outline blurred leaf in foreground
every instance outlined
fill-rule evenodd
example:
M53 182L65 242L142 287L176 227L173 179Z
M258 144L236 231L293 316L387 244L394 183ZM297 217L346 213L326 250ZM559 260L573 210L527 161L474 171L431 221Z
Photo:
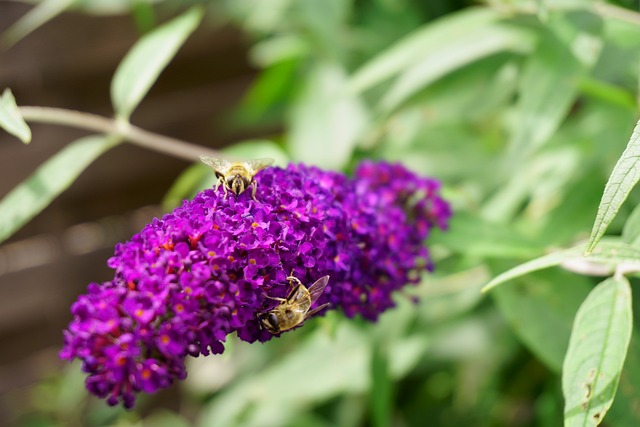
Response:
M52 157L43 164L28 178L16 187L0 201L0 242L6 239L23 225L45 208L57 196L74 182L84 169L103 153L115 145L117 141L112 137L101 135L86 137L73 142Z
M161 73L187 38L195 29L202 17L204 11L197 7L193 7L183 14L142 37L127 54L116 71L111 84L111 93L112 101L118 117L128 120L129 117Z
M5 32L2 37L2 41L9 47L16 43L29 34L66 10L77 0L44 0L37 4L10 27Z

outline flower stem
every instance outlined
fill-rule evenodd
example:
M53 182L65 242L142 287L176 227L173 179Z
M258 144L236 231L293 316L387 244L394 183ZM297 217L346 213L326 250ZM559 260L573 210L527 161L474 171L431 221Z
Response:
M57 108L25 106L18 109L25 121L63 125L65 125L120 136L125 140L139 146L166 154L192 162L198 161L201 154L213 157L226 157L218 151L169 137L150 132L124 121L120 121L89 113Z

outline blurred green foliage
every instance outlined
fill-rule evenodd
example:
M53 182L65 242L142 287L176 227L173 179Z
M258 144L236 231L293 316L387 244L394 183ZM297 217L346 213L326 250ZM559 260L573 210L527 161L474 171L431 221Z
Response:
M558 247L569 246L588 238L608 176L630 137L638 112L638 75L640 60L640 14L636 2L492 0L482 2L395 0L223 0L205 2L209 16L240 27L251 38L251 59L261 70L250 91L234 110L232 126L258 129L267 124L281 125L282 133L264 136L273 142L249 141L230 148L229 153L242 157L274 157L278 162L301 161L347 171L363 157L399 161L422 174L439 178L456 214L448 232L435 234L428 243L438 267L417 286L396 297L398 305L374 324L332 313L265 345L230 341L224 356L190 360L189 378L181 385L179 411L156 410L151 397L142 400L136 413L107 408L82 394L77 367L34 390L32 409L21 418L22 426L92 425L311 426L557 426L563 423L563 402L560 376L576 310L598 281L557 267L525 275L487 295L479 291L493 276ZM615 403L604 421L610 427L640 426L640 336L635 328ZM212 182L204 166L193 166L178 180L165 199L167 208ZM148 4L137 0L130 8L143 33L157 20ZM608 229L619 235L640 195L633 191ZM625 226L626 242L637 246L637 219ZM163 1L155 8L174 11L191 2ZM86 0L72 6L92 10L98 2Z

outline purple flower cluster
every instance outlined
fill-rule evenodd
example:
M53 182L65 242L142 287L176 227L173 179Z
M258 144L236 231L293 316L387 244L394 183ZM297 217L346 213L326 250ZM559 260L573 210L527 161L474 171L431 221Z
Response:
M161 219L155 219L128 242L118 245L108 265L116 271L114 279L100 285L95 283L72 305L73 320L64 332L64 346L60 354L63 359L81 359L88 376L86 384L89 391L114 405L122 401L127 408L133 406L137 391L153 392L187 376L184 363L187 354L193 356L222 353L226 336L233 332L247 342L268 341L273 335L260 327L258 315L274 307L273 297L285 298L291 289L286 277L292 274L308 285L321 276L330 275L330 281L316 305L329 302L350 317L359 314L371 320L393 305L392 292L419 280L419 271L433 268L424 242L433 226L445 228L451 213L448 205L438 194L439 182L419 177L398 164L364 162L359 166L352 180L341 174L302 165L289 165L286 169L268 168L255 176L258 186L255 202L249 191L224 198L223 190L206 190Z

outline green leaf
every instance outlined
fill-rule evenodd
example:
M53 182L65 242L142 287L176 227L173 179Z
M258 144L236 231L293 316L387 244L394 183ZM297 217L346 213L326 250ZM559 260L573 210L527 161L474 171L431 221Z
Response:
M289 19L290 10L295 0L273 0L268 2L258 1L248 1L228 2L227 7L227 14L231 15L248 34L277 34L280 26Z
M560 247L575 243L575 236L581 235L592 226L593 218L591 212L595 211L599 202L602 185L599 174L595 167L588 168L584 166L584 161L580 159L577 171L582 175L582 179L576 179L576 175L572 175L574 180L563 190L558 192L558 196L562 194L562 200L566 200L570 197L571 203L559 203L555 209L547 214L544 220L544 225L537 234L540 239Z
M162 201L163 210L171 210L180 204L185 199L193 195L198 189L205 178L211 176L211 169L203 164L193 164L183 171L173 183L165 195Z
M286 34L287 35L275 36L261 41L254 45L249 54L252 62L264 68L263 73L268 73L272 68L277 67L283 63L293 63L299 58L309 54L310 47L306 40L294 35Z
M468 214L461 211L452 217L449 229L444 233L434 234L432 242L444 245L449 249L462 254L486 258L506 258L510 259L519 258L527 259L542 254L544 247L539 243L525 236L508 226L487 221L482 218Z
M45 0L38 3L17 21L7 29L3 37L3 42L9 47L16 43L33 31L60 14L70 7L76 0Z
M131 13L137 28L140 33L145 33L150 31L156 26L156 19L153 6L149 0L133 0L131 6Z
M548 28L552 29L562 42L566 46L570 48L574 56L587 67L592 67L598 60L602 51L603 43L602 33L604 26L603 19L590 11L579 9L553 13L546 24Z
M20 114L13 95L10 89L6 88L0 98L0 125L4 130L20 139L23 143L28 144L31 140L31 133L30 129Z
M52 200L73 183L73 182L88 165L107 150L117 144L114 139L103 135L86 137L73 142L45 162L28 178L16 187L0 201L0 242L6 239L46 207Z
M588 255L584 255L584 251L587 245L583 244L567 249L554 252L519 265L497 276L482 289L482 292L486 292L498 285L523 275L539 270L566 263L570 266L577 265L576 269L580 267L580 262L586 262L585 268L593 264L596 266L612 267L607 272L614 270L616 266L628 264L637 266L640 261L640 248L637 248L616 239L608 239L602 241L598 248Z
M569 347L563 366L562 384L565 401L565 426L596 426L601 423L614 399L632 333L632 317L631 294L629 283L625 277L607 279L594 288L578 310L572 331Z
M482 209L483 215L497 223L509 223L517 217L524 204L528 203L529 212L539 211L532 215L544 216L546 212L566 191L564 187L574 179L581 166L581 152L575 147L550 147L543 151L530 155L510 177L503 186L490 199L486 201Z
M454 36L431 51L421 53L417 62L403 71L380 102L379 109L384 112L389 112L434 81L456 70L481 58L503 51L513 51L526 52L532 49L532 36L528 31L506 26L494 25L473 30L466 30Z
M527 347L548 367L555 372L560 373L567 348L571 332L572 323L581 301L588 295L592 287L589 279L560 270L539 272L521 279L512 286L504 286L496 289L491 293L501 312L513 330Z
M348 17L353 6L353 1L349 0L324 0L320 2L316 0L294 0L289 18L298 22L303 29L307 38L315 44L315 50L324 52L332 58L339 58L344 56L347 45L343 42L345 35L345 31Z
M148 33L139 40L127 54L116 71L111 84L111 98L118 117L128 120L131 114L156 80L161 72L166 66L186 39L195 29L202 18L203 12L200 7L193 7L180 16Z
M567 47L552 34L545 34L541 39L536 49L529 57L523 68L512 131L510 145L511 155L507 160L515 167L519 167L522 159L545 143L556 131L566 116L578 94L578 83L584 68Z
M199 425L222 427L237 426L250 427L264 426L266 420L275 425L285 425L296 420L298 415L311 405L320 403L341 394L364 394L371 386L368 359L370 351L370 341L350 322L340 322L335 336L331 337L323 330L316 331L302 342L296 341L295 349L270 363L254 375L244 377L218 394L202 413ZM398 379L407 375L421 359L428 345L426 336L422 335L411 338L390 338L388 344L388 372L391 378ZM283 381L283 378L304 378L304 381ZM283 340L294 339L283 336Z
M636 101L630 90L608 82L587 77L583 77L579 82L578 86L581 92L587 96L630 109L635 110L636 106Z
M141 425L143 427L188 427L192 424L188 420L179 414L166 409L157 409L149 416L145 417Z
M587 249L587 253L593 251L623 203L640 178L640 120L634 130L627 146L614 168L605 187L604 191L593 227Z
M353 76L350 82L350 88L358 93L378 84L403 71L417 62L431 52L440 50L442 46L463 37L466 32L485 27L498 20L501 16L495 10L488 8L469 8L461 12L447 16L432 23L427 24L402 39L385 51L377 55L369 62L360 68Z
M239 426L257 426L264 425L264 420L269 419L271 423L282 425L296 417L309 403L321 401L334 396L345 390L364 392L368 381L367 362L368 344L362 335L351 325L342 322L335 338L329 338L326 333L318 331L290 352L267 366L258 373L241 381L237 381L209 404L207 409L202 413L201 426L215 425L220 427ZM281 378L305 378L304 382L283 382ZM249 407L253 408L251 412L241 419ZM256 390L269 390L269 393L256 393ZM283 406L292 410L282 411ZM323 363L331 359L334 363Z
M74 0L74 9L90 15L100 16L109 15L122 15L131 12L131 6L132 0Z
M234 110L233 125L242 128L250 127L262 124L281 123L286 108L289 104L296 86L291 84L292 79L295 79L299 64L296 59L290 59L269 66L260 73L253 82L252 86L245 95L239 106Z
M82 371L80 362L74 361L74 363L67 365L57 378L59 382L59 387L54 390L55 395L50 399L46 399L52 410L67 416L72 414L80 416L81 407L81 403L86 397L86 390L84 385L85 375Z
M419 314L428 324L439 325L448 320L459 317L470 311L486 297L479 291L492 277L487 266L483 264L470 267L464 261L456 259L452 266L444 261L438 264L438 271L456 271L452 274L448 274L443 277L435 277L431 275L424 275L421 284L415 287L407 287L406 294L416 296L421 300L418 306Z
M290 158L286 152L277 144L269 140L247 140L232 145L222 150L231 158L239 160L244 160L260 158L270 158L274 159L274 165L282 167L286 166L290 162Z
M306 78L306 85L302 88L300 96L293 108L290 119L290 134L287 142L289 151L294 159L325 168L339 169L345 167L349 161L358 140L368 121L368 115L363 102L346 88L346 73L339 64L326 62L317 64Z

